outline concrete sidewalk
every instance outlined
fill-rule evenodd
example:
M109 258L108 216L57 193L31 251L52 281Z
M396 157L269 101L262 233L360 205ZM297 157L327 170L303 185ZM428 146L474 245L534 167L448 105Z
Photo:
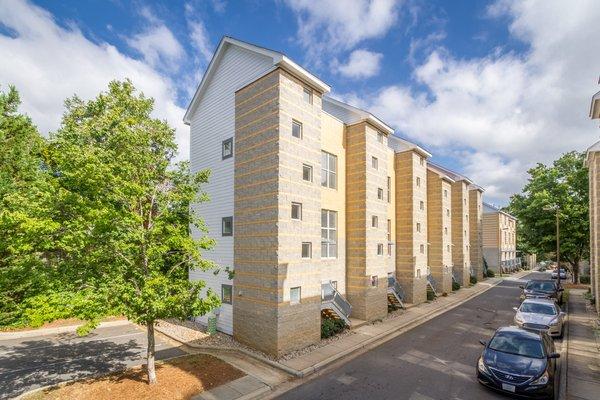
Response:
M600 399L600 342L598 320L597 316L592 310L583 296L585 289L570 289L569 294L569 312L567 346L567 382L566 399L583 399L596 400Z

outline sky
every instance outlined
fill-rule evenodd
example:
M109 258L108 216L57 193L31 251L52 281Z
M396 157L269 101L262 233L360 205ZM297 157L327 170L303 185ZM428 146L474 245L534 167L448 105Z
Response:
M332 86L331 95L372 112L394 128L397 134L430 150L434 161L465 175L486 189L484 200L504 206L512 194L520 192L527 179L527 170L538 162L549 163L566 151L583 151L600 138L599 124L589 119L590 99L597 90L600 73L600 2L593 0L564 1L558 0L427 1L423 0L246 0L154 0L78 0L48 1L0 0L0 91L14 84L22 95L22 111L29 115L45 135L59 128L65 99L75 95L88 100L107 88L108 81L128 78L146 95L155 98L155 116L167 120L176 131L180 159L189 158L189 128L182 123L183 114L221 38L226 35L282 52Z

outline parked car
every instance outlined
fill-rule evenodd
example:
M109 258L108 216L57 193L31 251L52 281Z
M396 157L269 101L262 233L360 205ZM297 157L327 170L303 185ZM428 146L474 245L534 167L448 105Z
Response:
M489 342L480 341L485 347L477 363L477 379L481 384L498 391L528 397L554 399L558 398L559 376L557 372L557 360L560 356L555 350L553 341L547 333L543 331L532 332L516 327L500 327Z
M524 300L520 306L513 309L517 312L514 319L516 325L524 329L537 331L538 330L546 331L550 336L562 338L563 334L563 326L565 313L561 311L560 307L555 303L554 299L530 298Z
M565 269L561 268L560 271L560 279L563 280L567 279L567 272ZM558 270L554 270L551 274L551 278L554 279L558 279L558 274L559 274Z
M530 280L524 285L519 286L522 290L520 297L521 302L527 298L551 298L558 302L558 304L562 304L563 298L563 293L564 289L558 285L556 281L550 280Z

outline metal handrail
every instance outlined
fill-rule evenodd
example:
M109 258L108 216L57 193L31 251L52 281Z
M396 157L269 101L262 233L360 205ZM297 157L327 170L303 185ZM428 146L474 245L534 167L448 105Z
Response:
M395 276L388 276L388 288L394 290L394 291L400 300L403 301L404 299L404 291L401 286L398 282Z
M330 281L322 284L322 302L331 302L348 318L350 315L352 307L350 303L337 291Z
M427 274L427 279L431 286L434 288L436 287L436 282L432 275L430 273L428 276Z

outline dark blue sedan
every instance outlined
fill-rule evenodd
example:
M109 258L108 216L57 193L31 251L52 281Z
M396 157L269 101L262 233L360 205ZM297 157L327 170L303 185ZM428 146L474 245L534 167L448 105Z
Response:
M556 353L553 341L546 332L535 332L527 331L517 327L502 327L497 330L489 342L481 342L485 347L477 365L477 378L480 383L495 390L520 396L535 398L553 399L558 398L559 375L557 368L557 359L560 355Z

